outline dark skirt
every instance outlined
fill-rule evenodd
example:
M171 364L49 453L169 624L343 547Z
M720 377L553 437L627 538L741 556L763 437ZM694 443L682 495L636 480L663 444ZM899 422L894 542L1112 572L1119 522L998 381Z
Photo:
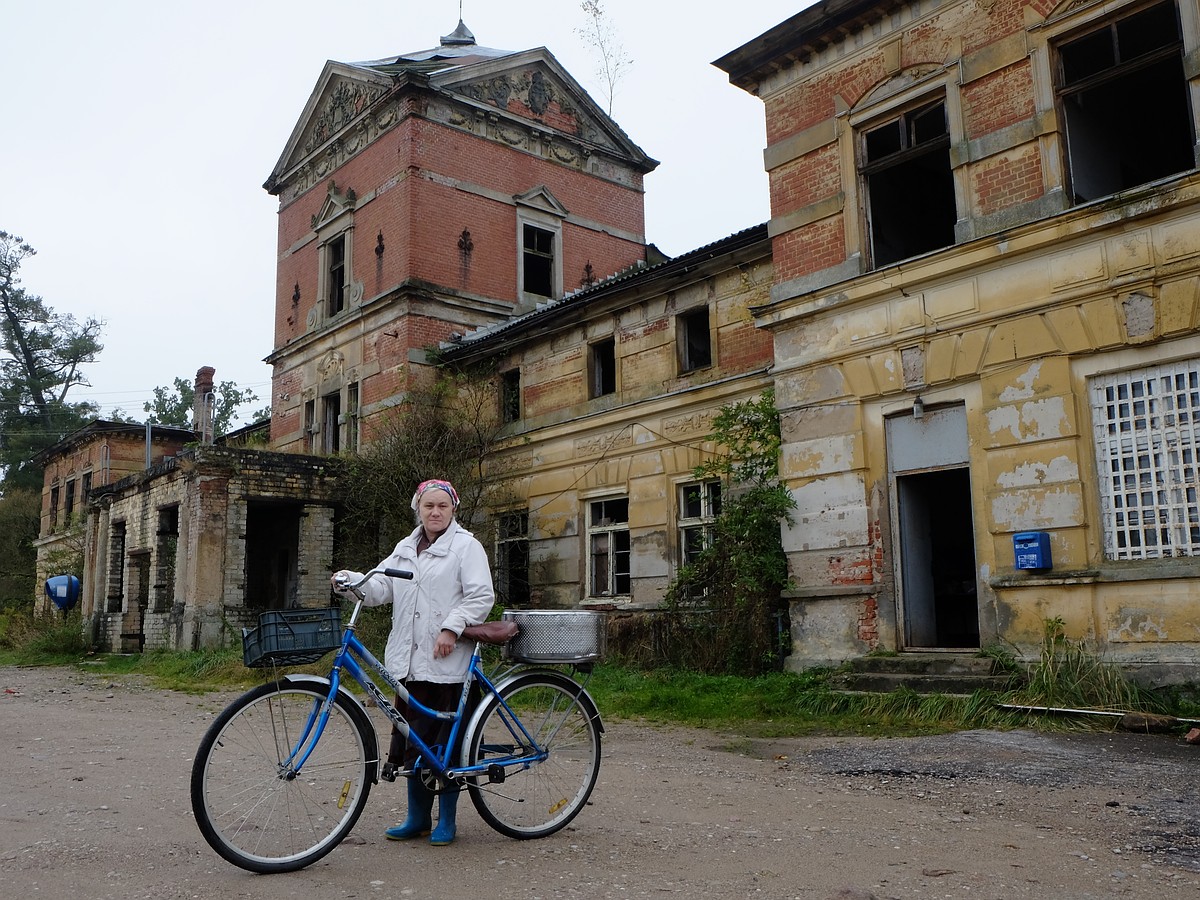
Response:
M414 699L429 708L441 711L455 711L462 690L462 682L446 684L417 681L404 681L405 686ZM410 709L398 695L394 702L409 723L411 729L430 747L440 750L446 744L453 722L432 719ZM404 768L412 769L417 761L418 751L415 745L408 742L398 730L393 726L387 761L398 767L402 762ZM463 727L470 714L478 704L481 696L478 684L472 684L469 692ZM462 732L460 731L457 742L461 744ZM457 745L452 752L458 753Z

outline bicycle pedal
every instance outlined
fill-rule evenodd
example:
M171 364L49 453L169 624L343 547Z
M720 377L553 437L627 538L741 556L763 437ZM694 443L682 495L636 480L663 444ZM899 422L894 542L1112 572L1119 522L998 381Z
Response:
M380 778L389 782L393 782L397 779L398 770L396 765L386 761L381 767Z
M504 767L497 764L488 765L487 771L489 783L504 783L506 776Z

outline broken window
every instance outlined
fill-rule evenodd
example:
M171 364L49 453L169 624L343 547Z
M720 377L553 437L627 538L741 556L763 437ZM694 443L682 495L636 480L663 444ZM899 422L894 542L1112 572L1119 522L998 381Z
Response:
M1108 559L1138 559L1200 555L1200 413L1200 358L1165 365L1099 376L1090 381L1105 553Z
M594 398L614 393L616 389L616 370L615 343L614 339L610 338L590 345L589 350L589 397Z
M521 386L519 369L511 369L501 374L501 387L500 396L502 421L506 423L517 422L521 417L521 403L520 398Z
M952 245L957 214L949 150L950 140L944 101L940 99L905 111L881 124L863 130L860 146L861 159L860 174L863 180L873 265L879 267L910 257Z
M358 431L359 425L359 383L351 383L347 388L346 419L346 450L350 453L357 453L359 441Z
M127 524L123 522L113 522L110 531L106 599L106 612L121 612L122 608L124 589L124 571Z
M339 391L322 397L322 407L321 452L325 454L335 454L340 451L341 400Z
M707 306L678 315L677 319L678 331L679 362L681 372L688 372L710 366L712 362L711 340L709 324L709 316Z
M530 600L528 515L526 511L504 513L499 516L496 545L497 598L504 607L527 605Z
M179 531L179 506L173 505L159 509L157 535L155 554L155 582L153 586L153 609L157 612L168 612L174 603L174 594Z
M58 520L58 511L60 496L60 490L59 486L55 485L51 488L49 504L49 528L51 532L56 528Z
M1058 95L1063 115L1070 182L1074 203L1082 203L1194 168L1193 127L1178 16L1173 2L1158 4L1109 21L1087 33L1057 45Z
M678 499L679 503L678 516L680 560L682 564L691 564L712 541L713 525L721 507L721 485L718 480L683 484L679 488Z
M70 479L66 481L65 492L65 498L64 517L66 526L70 527L73 523L72 519L75 505L75 479Z
M339 235L327 243L324 249L326 258L326 285L327 315L331 318L341 312L345 307L347 273L346 268L346 242L345 235Z
M555 233L526 223L523 227L522 268L523 281L522 288L523 292L546 297L554 297L555 269L554 249Z
M631 591L631 577L630 568L631 558L628 519L628 498L620 498L589 502L589 595L595 597L609 597L617 595L629 595Z
M306 453L315 453L317 445L316 437L320 430L316 420L316 406L315 401L309 400L304 403L304 436Z

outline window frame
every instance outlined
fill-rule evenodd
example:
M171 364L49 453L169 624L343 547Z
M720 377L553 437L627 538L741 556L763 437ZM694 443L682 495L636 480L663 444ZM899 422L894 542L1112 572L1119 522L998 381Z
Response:
M708 305L679 312L676 317L678 367L681 375L712 367L714 363L714 345L710 312ZM699 346L699 341L692 341L702 333L704 338L704 351L702 359L693 359L693 345Z
M341 448L341 440L342 408L341 395L340 390L321 396L321 411L320 450L323 455L333 455L339 453Z
M495 557L497 599L506 607L529 605L531 598L529 516L527 509L501 511L496 517Z
M678 484L676 488L677 543L678 563L680 567L690 564L703 550L711 546L715 522L721 511L723 492L722 482L718 479L703 479ZM693 513L689 506L690 493L695 493L699 502L699 509ZM692 553L688 549L694 535L699 535L699 545Z
M959 216L952 160L950 154L954 129L951 113L951 101L945 86L927 87L919 94L871 115L864 115L853 123L857 184L863 233L863 249L872 269L884 268L914 257L952 247L957 241L955 226ZM944 196L936 207L943 214L950 212L948 232L939 239L936 233L947 225L926 224L924 230L928 235L917 250L907 247L885 252L883 238L896 232L895 223L887 220L885 213L893 215L892 206L903 204L885 196L885 188L891 184L883 177L914 164L933 159L938 156L938 172L942 173L941 161L944 160ZM869 146L872 136L900 122L898 149L871 158ZM945 129L926 140L919 140L917 133L922 118L937 108L941 108Z
M1102 199L1160 179L1179 175L1197 169L1195 156L1196 126L1190 86L1186 68L1188 49L1179 3L1174 0L1163 0L1155 3L1135 4L1093 15L1086 23L1062 23L1059 31L1048 38L1049 73L1057 116L1060 123L1058 135L1065 191L1070 205L1076 206ZM1088 163L1095 157L1111 159L1118 164L1113 171L1119 171L1122 163L1132 158L1144 161L1146 157L1135 150L1114 149L1111 143L1104 145L1102 154L1072 153L1072 132L1075 121L1083 131L1088 123L1084 112L1074 113L1070 104L1071 98L1089 95L1103 101L1104 92L1119 89L1137 76L1155 67L1169 63L1173 58L1179 64L1178 102L1176 127L1186 125L1186 141L1175 135L1174 152L1179 154L1182 168L1168 164L1166 151L1159 158L1163 171L1151 174L1113 176ZM1148 52L1117 60L1120 50L1119 25L1161 7L1169 7L1174 17L1176 39ZM1109 31L1114 63L1068 83L1064 50L1098 36ZM1169 145L1162 137L1162 121L1159 115L1158 139L1160 147ZM1133 123L1124 122L1124 128L1117 131L1141 132ZM1166 96L1164 91L1154 91L1156 97ZM1082 141L1089 150L1097 145ZM1095 181L1095 186L1084 186L1085 181Z
M617 377L616 342L613 336L588 344L588 368L589 400L617 393Z
M1097 474L1098 507L1104 558L1111 560L1149 560L1200 556L1200 498L1195 484L1200 475L1200 357L1091 375L1087 380Z
M527 309L539 302L560 299L563 295L563 230L561 218L553 213L522 206L517 212L516 227L517 294L522 300L522 306ZM535 258L548 260L549 295L531 291L527 285L529 261L526 248L526 229L533 229L548 236L550 243L550 251L534 253Z
M500 385L499 396L501 421L505 424L510 424L520 421L522 417L521 386L521 375L519 366L500 372Z
M612 496L588 498L586 510L587 521L586 540L587 588L589 598L604 599L629 599L632 595L632 547L630 533L628 496ZM607 544L601 554L599 550L601 543ZM597 515L605 512L611 512L613 516Z

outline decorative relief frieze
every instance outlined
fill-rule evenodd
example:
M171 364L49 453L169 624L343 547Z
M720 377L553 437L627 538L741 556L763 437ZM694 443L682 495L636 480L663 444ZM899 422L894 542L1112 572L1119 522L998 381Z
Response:
M708 434L711 430L711 424L715 413L711 411L704 411L669 419L664 419L662 424L663 434L668 437L675 437L700 433Z
M612 449L631 446L633 442L632 427L627 427L619 430L600 434L592 437L577 439L574 443L574 452L576 456L586 456L606 452Z
M303 145L303 152L307 155L344 129L372 103L385 93L386 89L382 86L343 81L339 81L328 94L321 111L313 121L308 135Z
M336 102L331 97L330 104L309 133L296 157L309 157L298 168L281 196L284 202L288 202L311 188L395 125L399 118L399 110L396 104L390 104L369 114L343 134L337 134L338 129L332 126L341 120L340 128L345 128L358 112L343 121L340 117L355 109L360 111L383 95L384 89L358 85L366 92L360 109L358 99L344 98ZM339 87L349 86L348 82ZM336 135L336 140L328 140Z

